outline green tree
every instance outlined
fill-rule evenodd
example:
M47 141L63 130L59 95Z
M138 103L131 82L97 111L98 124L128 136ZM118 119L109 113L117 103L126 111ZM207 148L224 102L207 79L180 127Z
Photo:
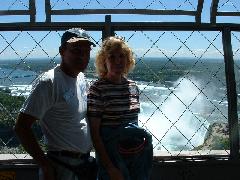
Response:
M4 90L1 90L0 88L0 127L12 127L15 123L16 118L19 112L20 108L22 105L25 99L23 96L11 96L8 89Z

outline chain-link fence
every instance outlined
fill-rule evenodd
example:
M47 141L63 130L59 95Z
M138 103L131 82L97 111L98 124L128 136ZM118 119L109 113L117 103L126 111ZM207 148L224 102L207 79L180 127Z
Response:
M34 24L20 24L16 27L6 24L0 25L0 101L0 147L1 153L12 154L24 153L24 149L20 145L12 129L21 106L31 89L32 84L39 74L46 71L61 62L58 50L63 30L69 27L80 26L90 30L90 34L97 45L91 52L91 60L85 75L90 83L96 79L94 61L94 57L100 46L103 38L110 35L122 36L133 50L136 61L136 67L128 76L136 81L141 91L140 101L141 105L141 111L139 117L139 124L148 130L153 136L155 156L169 156L176 157L192 155L202 157L211 155L228 156L233 152L239 151L238 146L234 146L234 133L230 127L234 122L234 117L229 120L229 107L235 106L233 101L229 102L229 97L232 97L231 87L235 86L228 82L235 78L238 95L239 81L238 77L240 57L239 52L240 43L239 27L228 25L197 24L196 17L193 12L193 23L165 23L149 22L148 16L145 22L123 22L117 23L113 20L123 16L119 14L112 15L112 19L107 18L97 19L104 22L90 24L82 22L66 23L62 23ZM60 9L69 9L73 7L85 10L95 10L124 9L133 10L150 9L159 7L164 10L158 13L162 15L170 10L167 16L173 18L172 14L184 11L198 12L201 1L179 1L175 3L168 1L146 1L142 3L132 0L107 2L98 0L80 1L54 0L56 1L44 1L51 4L50 10L46 11L46 19L59 21L64 14ZM228 46L232 46L235 76L226 76L228 61L223 41ZM9 10L22 6L28 9L30 1L16 0L5 6ZM44 144L41 130L37 124L33 129L44 149ZM219 2L221 9L231 1ZM231 36L222 33L226 28L230 30ZM61 15L54 19L47 13L51 11L52 15ZM228 45L224 38L233 40ZM234 4L238 5L235 1L230 2ZM240 112L237 108L234 113ZM153 15L154 18L162 16ZM37 10L37 15L41 13ZM77 12L81 17L81 12Z

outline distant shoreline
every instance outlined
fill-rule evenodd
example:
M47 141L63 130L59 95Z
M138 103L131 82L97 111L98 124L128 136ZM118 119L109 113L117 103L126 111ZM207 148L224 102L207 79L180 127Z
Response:
M53 58L53 59L45 57L38 57L34 58L27 58L23 60L26 61L46 61L53 60L59 62L60 62L60 57ZM141 58L142 57L138 58L134 58L137 60L141 59L148 60L156 60L165 61L169 60L168 58L164 57L147 57ZM10 63L15 61L16 63L16 61L20 62L22 60L18 59L14 58L15 59L8 58L10 59L6 58L3 58L5 59L0 59L0 65L2 62L6 62ZM175 57L171 59L178 60L189 60L196 59L198 58L188 57ZM209 60L212 61L222 61L224 60L224 56L223 58L205 58L200 60L209 61ZM90 57L90 61L92 61L96 58L94 57ZM236 59L235 61L240 61L240 59Z

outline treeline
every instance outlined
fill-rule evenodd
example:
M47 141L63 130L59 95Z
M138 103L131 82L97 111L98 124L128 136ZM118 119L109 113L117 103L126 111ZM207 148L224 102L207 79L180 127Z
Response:
M135 68L129 75L131 79L139 81L166 82L164 81L176 81L179 77L186 76L202 76L203 78L211 78L208 76L216 76L222 81L225 77L225 72L224 61L220 59L199 59L201 60L190 58L180 58L170 59L153 57L153 58L148 57L144 58L140 58L136 59L136 64ZM19 60L1 60L0 64L2 68L20 69L28 71L33 71L39 73L44 72L54 67L61 62L59 58L53 59L28 59L23 62ZM89 63L88 68L85 73L87 77L92 78L96 77L94 61L95 61L92 57ZM206 77L203 77L205 75Z
M0 89L0 103L1 101L0 108L0 126L1 128L8 127L12 127L15 123L16 118L23 103L25 99L23 96L11 96L11 93L9 89Z
M203 81L212 81L212 80L225 82L225 72L224 61L216 59L203 60L189 59L190 58L182 59L178 59L172 60L157 58L146 58L144 59L136 59L136 65L133 71L129 75L130 78L137 81L155 82L159 82L163 84L169 81L175 81L182 77L197 77ZM89 67L86 72L86 76L92 78L96 77L95 71L94 60L92 59L89 64Z
M11 93L9 89L0 89L0 138L1 142L0 147L0 153L22 153L25 151L24 150L20 144L13 130L19 111L22 105L25 100L25 97L21 96L11 96ZM42 146L43 146L42 137L42 133L40 127L37 123L35 123L32 128L35 135L39 141Z

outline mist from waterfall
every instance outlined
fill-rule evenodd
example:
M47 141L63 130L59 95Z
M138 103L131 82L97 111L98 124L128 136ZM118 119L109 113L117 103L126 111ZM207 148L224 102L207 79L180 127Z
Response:
M191 79L181 78L173 84L173 87L167 88L163 86L155 86L151 85L147 86L144 84L139 84L140 90L142 91L140 99L141 107L141 112L139 118L140 122L140 126L145 125L143 126L153 133L153 144L160 150L190 150L197 146L201 145L203 143L205 134L206 134L209 124L204 118L200 116L199 112L202 112L204 109L204 101L203 94L199 92L200 84L195 80Z

